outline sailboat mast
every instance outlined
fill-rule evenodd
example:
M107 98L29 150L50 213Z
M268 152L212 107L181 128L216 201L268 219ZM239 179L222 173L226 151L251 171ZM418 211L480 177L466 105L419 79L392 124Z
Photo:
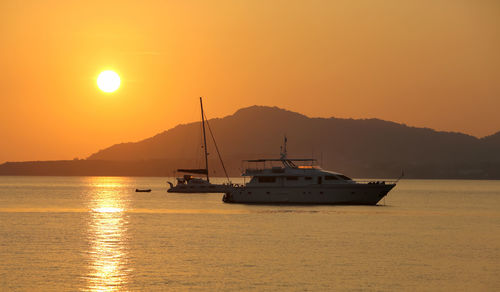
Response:
M207 182L209 182L208 162L208 156L206 139L205 126L204 114L203 110L202 97L200 97L201 114L202 118L202 126L203 132L204 146L205 162L205 166L206 172Z

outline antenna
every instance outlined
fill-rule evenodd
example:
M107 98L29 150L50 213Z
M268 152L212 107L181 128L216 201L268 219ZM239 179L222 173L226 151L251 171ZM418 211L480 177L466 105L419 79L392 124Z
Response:
M287 138L285 134L284 139L284 153L286 157L287 154Z
M280 150L281 154L280 152L281 159L287 159L287 138L285 133L284 139L284 143Z

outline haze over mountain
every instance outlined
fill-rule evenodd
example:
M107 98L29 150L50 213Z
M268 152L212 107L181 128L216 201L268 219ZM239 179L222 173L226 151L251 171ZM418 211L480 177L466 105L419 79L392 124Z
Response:
M418 128L376 119L310 118L301 114L275 107L251 106L240 110L229 116L209 120L209 125L213 131L220 150L231 175L239 175L242 167L241 160L245 159L278 157L284 134L288 137L288 149L290 157L316 157L324 168L335 170L357 177L397 177L404 168L407 177L420 178L500 178L500 132L480 139L466 134L450 132L440 132L426 128ZM82 169L86 169L85 174L118 175L171 175L174 168L202 167L201 122L180 125L149 138L136 142L117 144L92 154L86 161L72 161ZM223 175L208 131L211 170L217 175ZM7 174L12 173L14 163L6 163L0 167L0 173ZM68 173L79 174L77 168ZM31 168L25 163L25 170ZM43 163L34 168L40 168ZM139 170L137 163L141 165Z

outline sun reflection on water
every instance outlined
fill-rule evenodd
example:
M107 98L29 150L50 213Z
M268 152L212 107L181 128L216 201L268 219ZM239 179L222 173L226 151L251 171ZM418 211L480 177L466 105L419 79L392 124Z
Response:
M128 277L130 271L128 265L128 241L127 237L128 215L124 212L128 209L129 195L124 187L126 183L126 178L112 177L92 177L90 184L93 188L89 194L89 200L90 218L88 226L88 239L89 243L88 258L90 271L86 278L88 283L87 289L91 291L119 291L124 290Z

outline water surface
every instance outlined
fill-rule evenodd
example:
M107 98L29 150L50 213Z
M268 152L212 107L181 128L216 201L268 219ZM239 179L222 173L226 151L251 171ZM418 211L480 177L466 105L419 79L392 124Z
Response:
M220 194L167 194L165 178L99 177L0 177L0 290L118 291L185 290L282 290L286 291L367 290L474 290L491 291L500 289L500 181L426 180L402 180L380 206L269 206L222 204ZM135 193L135 188L152 188L152 193Z

